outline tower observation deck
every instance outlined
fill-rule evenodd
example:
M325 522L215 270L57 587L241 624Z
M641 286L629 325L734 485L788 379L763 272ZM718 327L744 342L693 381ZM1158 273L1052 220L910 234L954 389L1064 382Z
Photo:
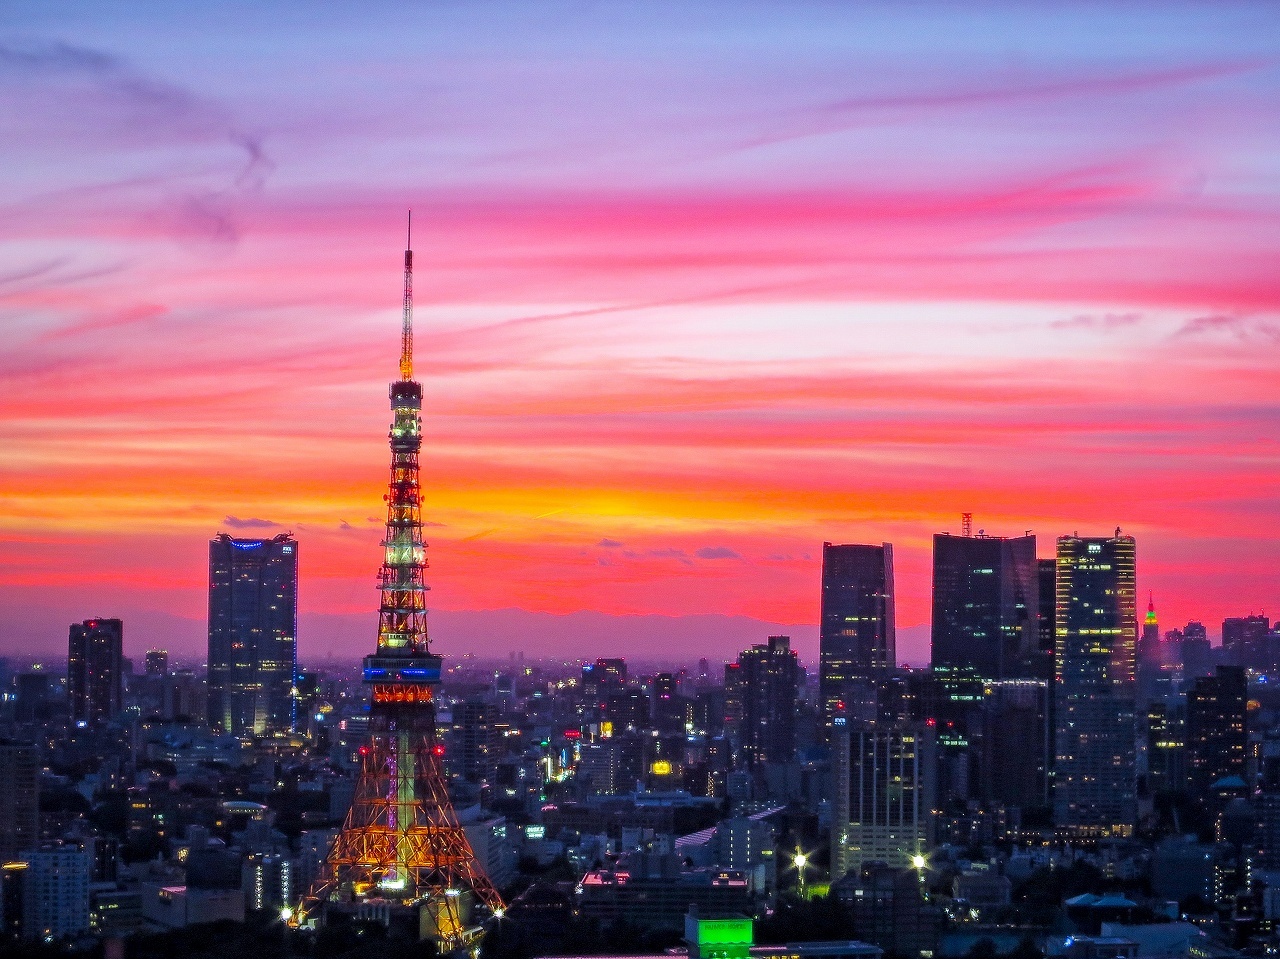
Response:
M400 379L391 384L391 466L382 564L377 577L381 597L376 651L363 660L363 679L370 692L370 739L360 750L361 764L352 806L327 858L327 869L301 910L301 921L340 914L412 931L417 937L434 941L442 954L477 952L486 918L502 916L503 902L477 861L450 801L442 768L443 747L436 739L435 692L441 680L442 658L430 651L426 613L425 557L419 476L422 388L412 377L412 242L405 251L403 316Z

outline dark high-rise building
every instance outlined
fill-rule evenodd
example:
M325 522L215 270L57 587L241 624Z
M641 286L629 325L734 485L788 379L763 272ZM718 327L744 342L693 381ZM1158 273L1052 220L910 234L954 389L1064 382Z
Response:
M694 703L694 718L695 730L701 732L711 739L724 733L727 698L727 691L725 687L710 687L697 691Z
M766 644L757 644L739 654L738 661L741 681L746 691L743 701L743 718L739 733L740 747L748 765L791 762L795 753L796 713L800 673L797 654L790 649L790 639L786 636L770 636Z
M584 698L588 700L594 699L601 704L609 692L621 690L626 686L627 668L625 660L620 658L602 658L593 663L584 664L582 668L582 689Z
M260 735L291 730L294 725L292 686L296 668L298 543L288 532L266 540L233 538L221 533L210 542L208 696L208 715L211 726L231 733Z
M723 733L733 739L740 740L741 727L744 719L745 699L747 692L745 687L742 668L738 662L724 664L724 684Z
M148 676L165 676L168 671L168 652L160 649L151 649L146 652L144 662L144 674Z
M608 720L613 723L615 734L624 729L643 729L648 727L650 712L650 698L640 689L623 689L609 694L606 699L605 714Z
M1184 704L1178 702L1154 701L1147 707L1147 754L1148 784L1152 793L1183 790L1186 783L1186 709Z
M896 666L896 644L892 546L887 543L880 545L837 545L823 543L819 692L827 726L842 702L865 699L865 689Z
M1047 675L1052 676L1055 647L1056 585L1056 558L1037 560L1039 583L1038 587L1039 609L1038 623L1039 641L1039 648L1043 656L1047 657L1048 665Z
M29 868L27 862L17 861L7 861L0 865L0 934L4 940L12 941L27 938L25 926L26 874Z
M1186 716L1186 744L1190 787L1193 795L1202 801L1207 798L1211 787L1220 779L1237 776L1243 779L1246 773L1247 717L1247 682L1244 668L1237 666L1218 666L1215 676L1197 678L1187 695Z
M1022 679L991 683L982 710L982 747L979 757L978 791L983 799L991 799L1004 806L1022 809L1047 806L1049 758L1053 748L1052 730L1048 723L1049 686L1044 680Z
M109 721L118 715L123 706L123 682L122 621L118 619L92 619L70 626L68 652L68 702L71 722L78 727L95 726Z
M1178 647L1183 668L1183 677L1185 683L1193 679L1211 675L1213 671L1213 654L1206 627L1198 621L1191 621L1182 630L1173 632L1180 634Z
M1135 733L1136 557L1135 539L1117 531L1114 537L1065 536L1058 539L1056 581L1056 760L1054 772L1055 825L1065 839L1088 839L1131 835L1136 820Z
M936 534L933 543L932 668L938 674L961 673L990 681L1033 676L1039 637L1039 579L1034 535L1013 538Z
M15 717L19 723L42 722L51 719L56 707L60 709L61 703L55 707L54 698L55 693L53 677L39 670L27 673L19 673L14 680L17 699Z
M1271 626L1269 618L1264 615L1251 615L1244 617L1232 617L1224 619L1222 626L1222 647L1234 664L1258 670L1266 670L1272 667L1268 639Z
M472 783L493 782L497 745L494 726L494 708L477 697L452 706L452 723L448 738L448 748L445 754L445 767L451 774Z
M1056 643L1055 630L1056 608L1056 558L1037 560L1039 586L1038 645L1038 659L1037 674L1046 684L1046 722L1048 733L1048 754L1046 758L1049 783L1052 779L1052 770L1055 760L1056 703L1055 680L1055 657Z
M679 677L669 672L655 674L653 681L652 706L653 710L652 720L655 727L664 731L675 731L684 732L687 724L693 721L692 701L681 695Z
M40 840L39 811L40 760L37 748L31 744L10 739L0 739L0 768L4 773L0 778L0 864L18 860L21 853L36 848Z

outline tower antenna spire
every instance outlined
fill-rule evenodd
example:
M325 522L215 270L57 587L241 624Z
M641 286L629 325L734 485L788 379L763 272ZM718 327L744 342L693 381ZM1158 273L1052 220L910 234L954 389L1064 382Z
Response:
M404 265L404 280L402 314L402 334L400 364L400 374L403 381L412 381L413 369L413 347L412 324L413 302L413 259L411 234L412 226L412 211L408 211L408 224Z

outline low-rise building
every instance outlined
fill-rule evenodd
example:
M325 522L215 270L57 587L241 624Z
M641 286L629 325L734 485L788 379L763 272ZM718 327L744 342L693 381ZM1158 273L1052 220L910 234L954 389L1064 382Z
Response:
M693 907L702 913L740 913L748 910L751 902L750 886L746 874L737 870L707 869L682 871L676 856L654 857L641 855L628 858L626 867L613 870L600 869L588 872L577 887L577 904L581 915L597 919L604 925L621 920L645 929L681 930L685 913Z

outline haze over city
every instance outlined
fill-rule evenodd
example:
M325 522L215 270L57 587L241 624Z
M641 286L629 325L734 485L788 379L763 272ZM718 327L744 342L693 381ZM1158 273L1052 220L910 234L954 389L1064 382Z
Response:
M386 470L386 382L394 376L404 211L416 211L418 378L424 386L422 464L434 638L444 653L631 654L659 640L718 658L786 630L806 660L815 655L822 542L894 543L900 659L928 660L931 537L969 513L991 535L1037 534L1046 558L1059 534L1135 536L1140 597L1153 593L1165 625L1275 610L1280 513L1276 482L1279 312L1275 13L1265 4L967 5L938 26L936 5L726 4L374 4L317 15L301 2L184 10L150 2L63 16L41 3L9 5L0 37L4 237L0 244L0 320L7 333L0 369L0 653L65 651L67 625L93 615L123 618L128 652L163 643L177 655L204 652L209 537L294 532L300 544L300 659L364 653L372 640Z

